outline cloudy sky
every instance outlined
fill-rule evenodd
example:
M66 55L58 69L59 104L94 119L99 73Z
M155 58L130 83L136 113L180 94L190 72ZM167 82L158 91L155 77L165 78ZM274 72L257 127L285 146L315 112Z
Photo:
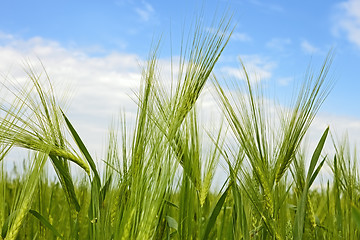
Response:
M327 124L340 136L347 130L352 141L360 142L360 0L275 1L269 0L252 0L162 1L128 0L78 1L13 0L15 1L0 1L0 74L20 79L26 76L23 70L24 62L30 62L35 66L42 61L50 77L56 82L71 89L69 116L89 146L100 151L105 142L107 130L112 118L117 116L120 110L126 111L131 120L135 113L134 94L139 84L141 63L147 58L152 43L162 39L160 50L160 61L164 71L169 71L170 47L171 41L173 57L177 57L184 30L200 15L206 30L211 31L211 21L214 15L220 16L227 11L233 14L233 18L236 28L228 45L220 60L216 70L220 75L242 80L238 70L240 57L248 68L264 85L273 88L281 102L284 96L290 97L294 86L301 81L310 62L316 68L320 66L330 49L335 49L335 56L330 75L335 81L334 88L324 104L314 124L321 134ZM209 103L205 106L211 108L213 103Z

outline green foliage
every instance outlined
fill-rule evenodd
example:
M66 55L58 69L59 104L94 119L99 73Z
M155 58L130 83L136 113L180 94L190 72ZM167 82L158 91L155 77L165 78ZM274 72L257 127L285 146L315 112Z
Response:
M0 90L7 89L13 94L12 103L2 98L0 104L0 217L1 239L245 239L360 239L360 200L359 183L355 153L351 154L348 142L334 143L335 154L333 158L322 156L329 129L325 130L313 153L306 172L307 158L300 150L302 141L322 103L330 91L331 85L326 79L332 58L330 52L318 74L308 73L293 106L286 110L278 109L278 119L269 111L270 105L261 86L254 84L242 62L243 70L246 81L235 83L231 88L229 82L220 81L213 74L213 70L231 35L232 27L230 19L224 18L208 32L199 22L195 24L193 37L183 46L177 76L172 76L171 89L165 88L158 75L158 44L153 48L143 69L141 85L138 94L138 108L134 129L128 133L125 115L121 119L119 132L115 124L110 128L106 154L102 159L104 167L100 168L76 130L76 126L64 111L64 107L57 99L49 77L37 73L29 66L29 82L23 86L14 85L12 81L4 81ZM217 94L216 98L226 120L214 129L205 131L199 119L200 106L197 102L212 75ZM22 148L30 151L32 155L25 160L21 175L10 176L3 164L9 153L13 148ZM227 179L219 191L213 189L215 171L221 166L226 166ZM318 176L327 163L333 171L331 182L316 188ZM47 161L54 167L57 178L51 181L47 171ZM70 171L73 166L79 167L82 175L75 181ZM234 136L234 141L228 142L228 135Z

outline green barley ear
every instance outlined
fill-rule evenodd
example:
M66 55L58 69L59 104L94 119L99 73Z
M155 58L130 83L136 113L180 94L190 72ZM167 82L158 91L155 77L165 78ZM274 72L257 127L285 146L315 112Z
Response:
M244 64L242 62L242 68L246 81L244 85L240 86L235 83L235 93L232 91L226 93L216 78L214 78L214 83L220 99L219 102L231 128L237 142L246 159L250 163L251 170L242 169L243 176L241 180L251 182L252 177L259 186L259 194L253 185L242 184L247 187L246 191L250 199L256 206L267 229L272 236L277 237L278 234L274 226L274 221L273 216L274 212L273 205L271 174L271 152L272 154L271 144L272 140L269 131L268 121L265 110L266 106L262 94L261 89L253 85ZM263 198L261 202L259 198ZM243 94L244 91L247 95Z
M201 187L199 200L200 202L200 206L202 207L204 205L206 198L208 195L210 188L211 182L213 178L213 175L214 173L210 171L210 172L207 173Z
M219 162L220 157L221 153L221 149L223 149L224 145L224 139L222 139L221 140L223 131L222 132L223 124L222 122L218 131L217 137L215 138L210 137L213 142L213 149L210 150L210 154L208 156L206 160L206 163L204 175L201 187L199 201L200 199L200 205L202 208L205 202L205 201L209 194L212 181L215 174L216 168Z
M195 23L194 31L194 37L188 39L189 45L181 55L179 67L178 83L177 81L175 92L172 96L172 102L167 104L170 108L169 124L168 135L169 139L173 139L178 131L186 116L194 106L202 91L207 81L210 77L213 69L229 40L233 30L231 27L231 18L224 17L220 21L218 25L211 26L215 29L215 32L207 31L200 22L200 20Z
M198 191L201 191L201 175L200 166L198 161L199 157L194 147L199 147L197 136L195 136L197 129L193 126L192 121L196 121L195 116L190 116L202 91L212 72L218 60L229 40L233 30L231 27L231 18L223 17L218 24L213 26L216 31L207 31L199 19L194 25L194 35L189 37L186 47L182 46L182 50L179 64L177 80L174 85L175 87L169 94L161 88L155 88L154 95L154 101L157 115L153 118L157 120L157 125L165 135L177 158L184 170L187 176L189 176ZM201 198L204 201L206 189L203 187ZM211 178L210 172L207 177L209 182Z
M281 225L277 225L275 217L281 207L277 207L276 195L276 188L285 174L295 156L298 151L301 142L318 110L331 89L331 85L326 80L332 58L332 52L330 52L324 62L318 75L313 75L309 70L308 75L298 96L296 104L289 114L281 116L279 128L275 129L273 124L275 120L268 110L268 104L264 96L261 86L253 83L242 61L242 72L246 78L243 84L233 81L234 86L228 87L231 90L227 92L222 88L224 84L219 82L214 76L214 84L220 99L219 103L228 121L239 147L244 153L246 160L249 164L250 170L242 170L243 175L240 179L249 198L263 221L263 225L271 236L276 238L280 238Z
M283 132L278 151L275 168L275 175L274 175L276 183L278 183L290 165L295 156L295 155L305 134L309 128L315 116L331 89L332 83L326 81L333 57L333 52L330 50L318 74L316 75L308 71L306 80L303 85L301 90L298 95L296 103L291 113L283 115Z
M334 222L334 229L337 233L345 236L349 239L356 238L357 229L356 220L354 217L354 207L359 207L358 203L359 195L358 188L359 184L358 157L356 146L352 148L349 141L347 133L340 139L335 139L333 135L333 146L335 150L335 154L333 160L330 165L333 175L332 200L334 209L331 212L336 220ZM352 222L354 224L347 224ZM352 215L348 214L352 212Z
M41 153L35 155L32 161L31 167L22 189L17 197L12 211L13 215L9 221L7 231L6 229L4 233L4 228L2 234L5 240L15 240L21 228L30 209L33 200L33 196L37 188L38 180L41 171L45 163L47 158L47 154Z
M60 111L58 101L49 77L44 69L42 74L36 73L29 63L27 72L29 81L25 84L20 86L15 84L9 79L5 79L10 86L4 87L12 94L13 102L5 102L6 104L0 105L0 109L6 117L0 119L0 134L1 141L11 146L15 146L48 154L64 191L72 212L72 220L75 221L76 216L80 208L75 192L74 184L70 173L69 164L69 160L75 162L86 171L89 172L87 164L78 156L64 136L64 129L63 118Z

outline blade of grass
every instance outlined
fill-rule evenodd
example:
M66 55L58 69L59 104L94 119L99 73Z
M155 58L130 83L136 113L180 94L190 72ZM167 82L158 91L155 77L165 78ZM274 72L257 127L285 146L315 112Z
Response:
M215 206L211 214L211 215L207 221L207 223L205 227L205 230L202 238L203 240L207 240L211 231L213 228L215 224L217 218L224 204L229 190L231 186L228 186L224 193L223 193L218 201Z
M297 210L294 222L294 226L293 233L294 240L302 240L304 232L304 225L306 216L306 212L308 197L308 192L311 185L314 180L319 172L321 167L324 162L324 160L320 163L319 167L316 169L315 173L313 173L319 159L321 152L323 148L329 131L329 126L324 132L312 156L309 168L307 174L305 185L300 198L299 198L297 206Z
M81 152L82 152L89 164L94 174L94 177L96 182L99 186L100 188L101 183L100 179L95 163L92 158L89 152L85 146L83 142L73 126L66 116L62 110L61 111L61 112L65 120L66 124L72 135Z
M360 230L360 210L356 205L352 204L351 203L352 213L353 219L355 222L357 226L358 230Z
M45 226L52 232L53 232L53 234L62 239L63 239L63 237L49 221L38 212L35 210L30 209L29 212L30 213L36 218Z
M63 161L56 156L50 155L50 159L51 159L57 173L60 181L66 194L68 200L71 205L74 206L75 209L78 213L80 210L80 206L76 196L74 184L72 180L72 178L69 171L65 168L63 164L64 164Z

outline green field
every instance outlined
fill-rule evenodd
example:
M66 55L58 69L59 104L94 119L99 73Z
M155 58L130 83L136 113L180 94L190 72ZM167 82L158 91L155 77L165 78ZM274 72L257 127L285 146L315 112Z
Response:
M308 71L298 91L291 109L278 109L276 114L269 112L269 105L261 85L253 82L248 76L246 68L240 69L245 74L247 81L239 82L223 79L213 74L213 70L230 37L233 27L230 20L224 18L214 27L217 31L205 31L200 24L196 24L193 32L183 43L179 65L172 66L179 72L172 82L171 89L167 89L159 77L158 58L158 45L154 45L143 68L141 86L138 93L136 123L131 131L126 123L126 114L122 115L118 125L114 124L108 134L107 154L100 159L94 159L76 130L76 123L71 120L56 96L52 83L45 70L39 74L29 66L27 70L28 82L20 85L5 79L1 85L1 90L11 94L11 98L0 97L0 159L2 166L0 173L0 215L1 239L213 239L360 239L360 198L358 169L355 153L347 142L336 142L330 138L331 127L324 129L313 151L309 153L301 147L304 138L318 110L333 86L327 77L333 56L331 51L318 71ZM215 97L224 120L210 131L204 130L199 119L200 107L197 103L206 84L216 89ZM5 166L9 153L19 148L25 149L29 152L20 175ZM332 173L330 180L317 187L312 187L319 177L320 170L325 166L330 166ZM216 190L214 175L220 167L227 173L225 183ZM334 150L329 156L323 149L325 144L332 141ZM47 172L50 165L55 170L56 178ZM74 167L79 174L74 177Z

